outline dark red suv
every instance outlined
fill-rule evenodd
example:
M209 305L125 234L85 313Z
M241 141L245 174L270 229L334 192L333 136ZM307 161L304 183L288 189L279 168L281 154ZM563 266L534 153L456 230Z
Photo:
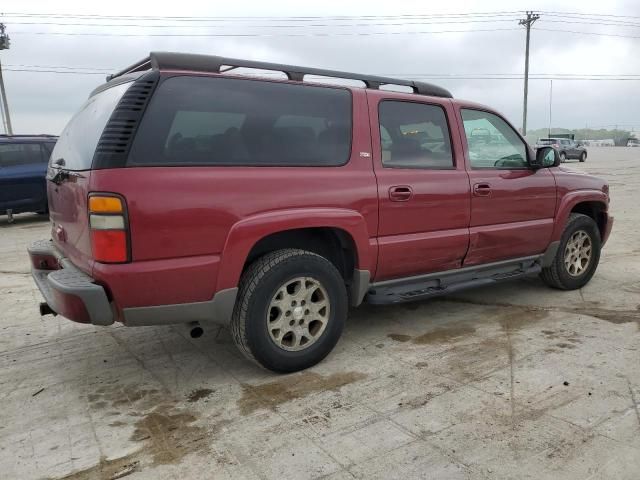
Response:
M118 321L128 326L187 323L196 336L211 322L227 325L245 356L272 370L284 372L306 368L322 360L339 340L350 306L417 300L535 273L556 289L577 289L588 282L596 270L601 248L611 231L608 185L598 178L561 169L556 152L550 146L533 151L508 121L488 107L455 99L443 88L419 82L209 56L154 52L148 58L111 77L92 94L61 135L52 154L47 176L53 238L29 247L34 278L45 298L40 313L58 313L74 321L106 326ZM304 82L308 76L357 80L365 88ZM283 71L283 80L239 74L238 68ZM413 93L389 91L403 87Z

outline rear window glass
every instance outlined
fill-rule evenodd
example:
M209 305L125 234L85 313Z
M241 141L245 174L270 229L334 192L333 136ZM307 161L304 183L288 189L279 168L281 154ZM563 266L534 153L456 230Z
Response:
M64 168L71 170L90 170L96 147L106 124L122 96L130 85L130 81L104 90L89 98L75 115L71 119L61 134L51 154L51 161L64 160Z
M351 142L351 96L349 91L344 89L238 79L182 76L167 79L159 86L150 103L138 130L128 161L128 165L229 165L274 166L336 166L345 164L349 159Z
M24 144L12 143L7 143L5 144L0 144L0 167L6 167L24 165L43 162L43 154L39 143L28 143Z
M546 145L550 145L557 142L555 141L557 140L549 139L539 139L538 142L539 144Z

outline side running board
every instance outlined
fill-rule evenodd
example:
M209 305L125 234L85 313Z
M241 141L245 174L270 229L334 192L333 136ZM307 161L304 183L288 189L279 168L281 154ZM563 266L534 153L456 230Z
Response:
M522 258L469 267L417 276L409 277L378 282L371 284L366 296L366 301L372 304L384 304L397 303L423 299L455 292L465 289L487 285L498 282L536 274L540 273L543 255Z

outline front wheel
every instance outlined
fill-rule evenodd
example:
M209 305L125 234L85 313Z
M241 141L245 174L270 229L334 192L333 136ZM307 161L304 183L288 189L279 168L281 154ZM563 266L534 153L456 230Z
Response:
M579 159L580 162L585 162L587 157L587 153L586 152L582 152Z
M268 369L278 372L293 372L311 367L326 357L336 344L342 332L348 312L348 298L344 281L337 269L330 261L312 252L296 249L283 249L268 253L251 264L242 276L239 294L231 321L231 332L237 346L246 357Z
M564 163L566 160L566 154L565 152L561 152L559 156L560 158L561 163Z
M598 228L593 219L585 215L573 213L570 216L560 241L559 247L551 266L543 268L540 275L543 281L551 287L564 290L571 290L578 289L586 285L595 273L600 258L601 240Z

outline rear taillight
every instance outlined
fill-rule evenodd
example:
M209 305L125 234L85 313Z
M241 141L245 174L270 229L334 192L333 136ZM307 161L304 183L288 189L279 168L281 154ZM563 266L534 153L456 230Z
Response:
M123 263L129 261L128 222L124 200L119 196L107 194L91 194L89 198L89 218L91 242L93 257L96 261L104 263Z

